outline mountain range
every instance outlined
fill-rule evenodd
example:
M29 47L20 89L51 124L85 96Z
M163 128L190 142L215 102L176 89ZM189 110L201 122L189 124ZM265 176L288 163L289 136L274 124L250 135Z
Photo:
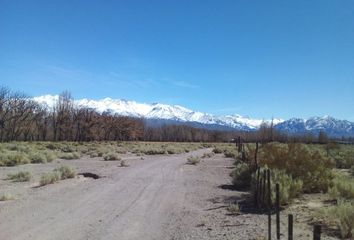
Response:
M178 105L170 105L158 103L147 104L119 99L104 98L100 100L81 99L75 100L75 104L82 107L92 108L99 112L110 112L108 113L145 119L148 125L155 126L166 124L185 124L200 128L224 130L234 130L253 131L258 129L264 121L269 123L273 120L255 119L237 114L233 115L218 116L211 114L194 111ZM327 115L323 117L312 117L308 119L296 118L292 118L287 120L274 118L273 123L276 129L289 133L294 134L312 133L316 134L320 131L324 131L330 136L340 137L343 136L354 136L354 123L346 120L340 120ZM58 100L58 95L45 95L33 98L36 102L47 105L50 109Z

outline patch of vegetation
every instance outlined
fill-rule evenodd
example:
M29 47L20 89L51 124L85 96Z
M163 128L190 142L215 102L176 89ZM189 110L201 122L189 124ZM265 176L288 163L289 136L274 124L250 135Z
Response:
M244 163L240 163L236 165L235 169L231 172L230 176L232 177L232 182L236 189L242 190L246 190L250 188L252 179L252 172L248 164Z
M187 159L187 164L193 165L197 165L200 161L200 157L196 156L189 156Z
M327 220L330 220L334 222L340 230L342 238L352 238L354 235L354 202L352 201L341 201L335 206L331 207L327 210L325 210L325 215Z
M46 156L42 153L33 153L29 156L31 163L46 163L47 161Z
M6 193L0 196L0 201L5 201L14 200L15 199L13 195Z
M204 153L202 156L202 158L210 158L214 156L216 154L212 152L209 153Z
M58 156L62 159L68 160L79 159L81 157L80 153L76 152L69 152L67 153L62 153Z
M31 177L32 177L30 172L26 171L20 171L20 172L13 174L8 174L7 177L8 180L11 180L15 182L23 182L30 181Z
M262 146L262 156L261 161L263 165L267 165L269 168L283 170L294 179L298 179L303 181L303 191L307 193L323 192L327 192L333 178L332 169L334 167L334 163L320 152L316 150L312 152L309 147L303 144L284 144L270 143Z
M229 204L229 207L228 205L227 209L231 214L239 214L240 212L240 208L238 204Z
M43 174L40 179L40 186L49 185L47 184L52 184L59 181L60 179L60 174L58 172L54 171L55 172L47 173Z
M105 161L112 161L121 160L121 159L118 153L112 152L105 154L103 157Z
M120 167L128 167L129 165L125 162L127 161L123 160L120 162Z
M61 180L72 178L73 178L77 175L76 174L75 170L72 167L65 165L63 166L62 166L54 170L54 171L58 173Z
M289 203L295 198L301 195L302 194L303 184L302 180L298 179L293 179L290 175L286 174L285 170L280 170L274 169L271 174L272 180L271 188L272 194L272 202L275 203L276 196L275 193L276 183L280 184L279 185L279 188L280 204L284 205Z
M351 177L342 175L338 175L333 179L333 183L328 192L331 199L336 200L354 200L354 179Z

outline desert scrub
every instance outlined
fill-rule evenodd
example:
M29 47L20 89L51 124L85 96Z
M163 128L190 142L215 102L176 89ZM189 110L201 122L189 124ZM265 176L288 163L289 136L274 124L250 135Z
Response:
M47 184L52 184L59 181L60 180L60 176L59 172L55 171L54 172L46 173L42 175L41 174L40 182L40 186L49 185Z
M272 202L275 203L276 198L275 191L277 182L279 185L280 204L284 205L289 203L295 198L301 195L303 186L303 184L302 180L298 179L294 179L283 170L279 170L275 169L271 171L272 181L271 187L272 189Z
M354 200L354 180L353 178L348 176L338 175L333 180L332 186L330 187L328 192L331 199L336 200L346 199L347 200Z
M8 180L11 180L15 182L23 182L30 181L31 177L32 177L30 172L26 171L20 171L20 172L13 174L8 174L7 177Z
M202 158L210 158L214 156L216 154L212 152L208 152L210 153L204 153L202 156Z
M235 168L230 174L231 178L232 178L232 182L236 189L243 190L249 189L251 185L252 177L252 172L248 164L244 163L238 163Z
M120 162L120 167L128 167L129 165L125 162L127 161L123 160Z
M4 201L13 200L15 199L13 195L6 193L2 194L0 197L0 201Z
M63 166L62 166L54 170L56 172L59 174L61 180L70 178L74 178L76 175L75 171L72 167L65 165Z
M196 156L189 156L187 159L187 164L193 165L197 165L200 161L200 157Z
M103 157L105 161L110 161L121 160L120 155L119 157L118 153L112 152L105 154Z
M80 153L76 152L70 152L68 153L62 153L58 156L62 159L68 160L79 159L81 157Z
M332 220L336 224L340 231L342 239L343 238L350 238L354 236L354 202L352 201L340 201L339 200L338 205L329 208L329 209L325 210L325 215L328 220Z
M31 162L32 163L46 163L47 161L46 156L42 153L32 153L32 155L31 153L29 157Z
M236 214L240 213L240 208L238 204L232 204L230 203L227 208L228 211L232 214Z
M26 153L8 152L2 152L4 153L0 153L0 166L14 166L22 164L26 164L30 162L30 161Z
M288 144L270 143L262 146L261 157L261 163L272 169L278 169L283 170L294 179L299 179L303 181L303 191L307 193L323 192L327 192L328 188L330 185L333 177L332 170L335 163L325 156L319 151L310 149L307 145L294 143Z

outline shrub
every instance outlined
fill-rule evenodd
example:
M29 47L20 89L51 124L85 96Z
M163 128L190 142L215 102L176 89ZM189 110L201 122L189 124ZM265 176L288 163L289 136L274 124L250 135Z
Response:
M208 153L204 153L202 156L202 158L210 158L214 156L215 154L212 152Z
M62 179L74 178L76 174L73 168L69 167L71 166L63 165L65 166L62 166L54 170L56 172L59 174L60 178L60 179L64 180Z
M52 153L54 152L49 151L45 151L43 152L46 158L47 163L48 162L51 162L57 158L56 154Z
M239 163L231 173L230 175L232 178L232 182L234 186L238 189L243 190L247 189L251 186L252 174L251 170L247 164L245 163Z
M200 161L200 158L197 156L191 156L187 158L187 164L193 165L197 165Z
M4 153L0 153L0 166L14 166L22 164L26 164L29 163L29 160L26 154L24 153L16 153L6 152Z
M99 153L97 152L90 152L89 155L91 158L99 157Z
M71 152L73 153L64 153L60 154L60 158L63 159L68 160L79 159L81 157L80 153L76 152Z
M309 147L302 144L293 144L282 145L274 143L263 145L262 150L262 163L268 166L272 169L277 169L284 170L295 179L299 179L303 181L303 192L327 192L329 186L333 177L331 170L334 166L333 162L318 151L310 151Z
M238 204L229 204L229 207L228 205L227 209L231 214L238 214L240 212L240 208Z
M217 154L223 153L223 149L219 147L215 147L213 150L214 153Z
M52 184L60 180L60 176L58 172L57 171L53 171L55 172L47 173L43 174L41 177L40 182L40 186L49 185L47 184Z
M354 199L354 179L351 178L347 176L338 176L333 179L333 183L328 192L329 192L329 196L333 199L337 200L346 199Z
M3 201L14 200L14 196L10 194L6 193L1 196L0 197L0 201Z
M110 161L114 160L112 161L117 160L121 160L120 156L116 153L115 152L112 152L105 154L103 157L105 161Z
M292 199L299 196L302 192L303 184L302 180L297 179L293 179L290 175L286 174L285 170L280 170L274 169L271 171L272 175L272 201L275 202L276 195L275 194L276 183L280 184L279 185L280 204L286 204L290 203Z
M330 219L334 219L339 229L340 229L341 235L344 238L350 238L354 236L354 202L352 201L347 202L341 201L340 201L337 206L331 207L330 209L326 211L327 218Z
M225 157L237 159L239 155L236 149L227 149L224 151L224 155Z
M32 155L31 153L29 157L31 162L32 163L46 163L47 161L46 156L42 153L32 153Z
M15 174L9 174L7 175L7 179L11 180L15 182L23 182L30 181L31 177L32 177L30 172L26 171L21 171Z
M125 162L127 161L123 160L120 162L120 167L128 167L129 165Z

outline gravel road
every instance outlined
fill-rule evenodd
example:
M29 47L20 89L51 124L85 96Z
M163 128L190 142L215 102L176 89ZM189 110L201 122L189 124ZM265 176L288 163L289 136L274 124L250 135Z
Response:
M193 155L201 156L204 152L211 152L211 149L203 149L191 153L170 155L145 156L143 160L136 156L127 154L123 156L130 167L119 167L119 161L104 161L98 158L84 158L77 160L57 160L51 163L43 164L30 164L9 168L0 168L0 191L14 193L15 200L0 202L0 240L101 240L170 239L264 239L260 236L266 236L266 221L265 216L246 214L239 216L232 215L226 209L228 205L241 199L243 193L226 189L231 180L229 174L232 167L232 160L216 155L211 158L204 158L197 166L185 164L187 157ZM39 177L42 173L51 171L55 168L64 164L69 165L75 168L77 172L93 172L103 177L96 180L82 176L37 188ZM20 171L18 170L29 170L35 177L31 182L23 183L15 183L5 180L7 173Z

